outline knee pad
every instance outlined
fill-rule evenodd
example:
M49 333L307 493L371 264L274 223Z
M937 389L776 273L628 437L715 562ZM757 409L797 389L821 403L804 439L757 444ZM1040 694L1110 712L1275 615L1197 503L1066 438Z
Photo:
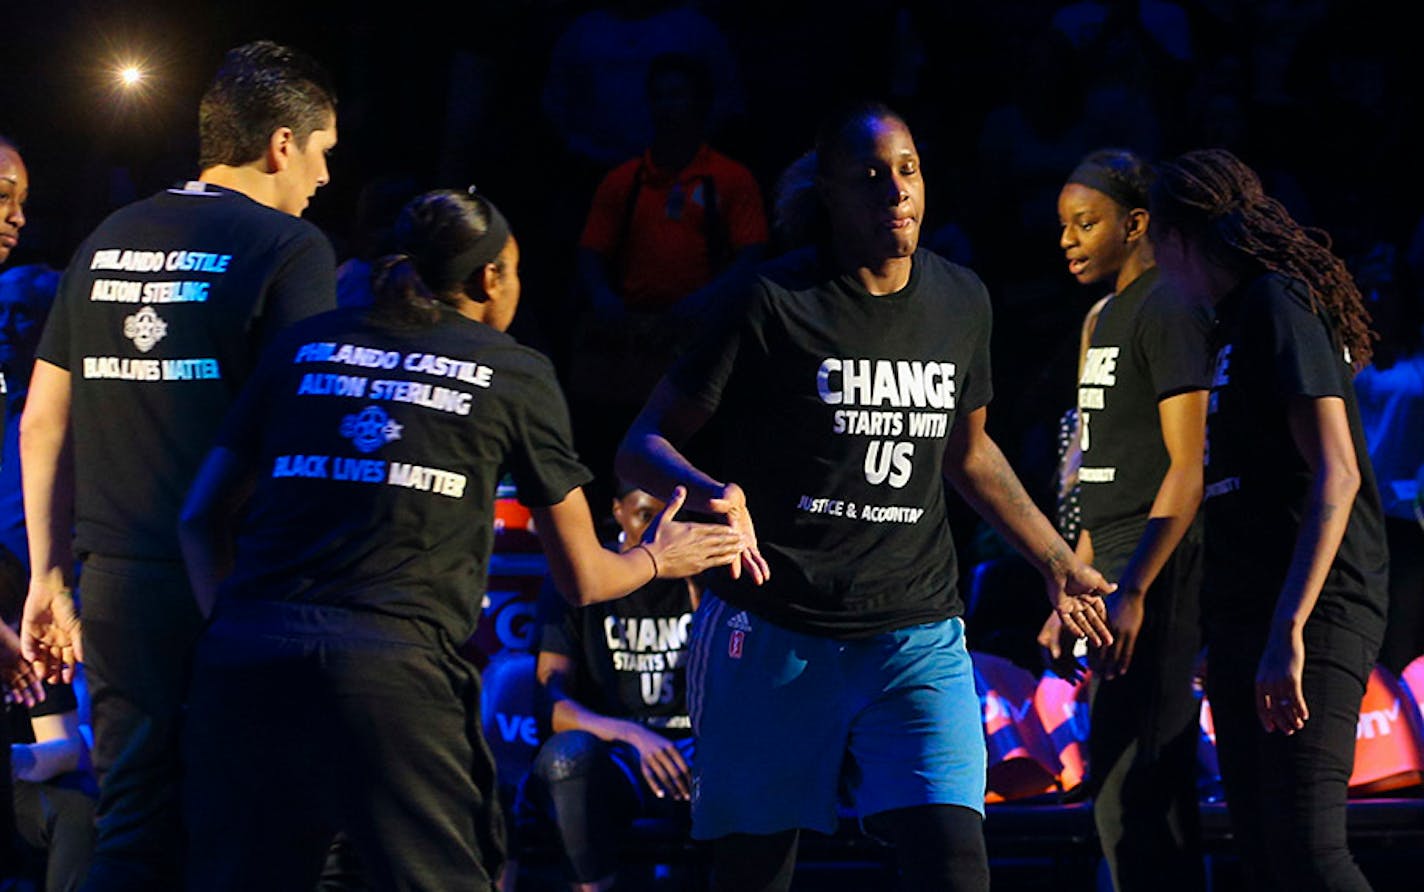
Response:
M606 758L607 744L588 731L575 730L557 733L546 741L537 754L532 769L534 773L550 784L560 783L588 775L593 766Z

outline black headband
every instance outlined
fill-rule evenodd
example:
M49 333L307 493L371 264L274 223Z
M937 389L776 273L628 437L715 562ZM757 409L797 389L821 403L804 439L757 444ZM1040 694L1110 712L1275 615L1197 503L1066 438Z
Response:
M486 231L464 251L448 259L437 267L429 270L429 275L421 274L429 281L447 283L464 283L476 271L497 258L503 250L510 236L509 223L492 202L482 196L472 194L471 198L482 203L487 210L489 217Z
M1133 186L1114 170L1101 164L1093 162L1086 162L1078 166L1067 179L1067 183L1083 185L1103 193L1121 206L1129 210L1148 207L1148 197L1146 192Z

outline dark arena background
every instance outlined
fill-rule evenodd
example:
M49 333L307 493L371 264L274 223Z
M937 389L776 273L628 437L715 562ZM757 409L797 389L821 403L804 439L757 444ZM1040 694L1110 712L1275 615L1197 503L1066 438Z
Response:
M573 404L587 387L572 362L583 298L577 286L576 248L596 185L612 166L639 153L649 137L642 73L658 51L681 50L705 61L713 90L708 142L752 171L772 219L779 178L810 145L821 116L844 99L880 99L907 119L922 156L928 208L920 244L978 272L992 295L994 396L988 426L1038 504L1053 517L1059 419L1073 403L1079 324L1098 293L1065 275L1055 200L1065 175L1087 151L1112 145L1158 160L1200 147L1227 147L1256 169L1297 220L1328 232L1373 312L1385 363L1402 354L1424 320L1424 64L1412 13L1402 4L1316 0L1125 0L944 2L883 0L625 0L621 3L527 0L400 3L8 0L0 14L6 38L0 56L0 131L21 149L30 174L28 222L8 265L43 264L61 270L84 236L114 209L196 174L196 102L226 48L263 37L302 48L330 69L337 87L339 143L330 158L331 178L306 211L344 260L364 257L405 198L427 188L476 186L503 209L520 240L523 301L510 333L551 357ZM1044 674L1034 637L1048 610L1035 575L961 502L951 497L951 513L991 755L987 835L995 889L1098 889L1098 851L1090 807L1072 788L1082 777L1083 692ZM1377 890L1424 889L1424 662L1378 669L1361 716L1350 819L1351 846ZM535 713L531 653L538 643L534 605L546 565L513 498L505 500L484 617L467 654L486 671L485 733L496 752L503 785L514 788L546 729ZM850 822L834 836L804 840L794 890L893 889L892 858ZM685 826L639 825L623 851L631 888L698 889L707 854L687 840ZM1211 889L1242 890L1204 711L1200 784ZM535 832L519 834L520 890L563 888L552 843ZM1416 467L1424 463L1423 439L1412 444ZM611 467L593 466L605 487Z

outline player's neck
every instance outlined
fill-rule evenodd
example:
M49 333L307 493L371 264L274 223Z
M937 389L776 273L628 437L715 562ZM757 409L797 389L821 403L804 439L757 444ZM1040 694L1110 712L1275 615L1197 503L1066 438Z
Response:
M238 166L221 164L204 169L199 176L199 181L235 191L263 205L275 208L277 204L277 188L272 176L254 164Z
M913 264L912 256L883 258L874 262L857 264L851 273L871 295L881 296L898 292L908 284Z
M1140 250L1129 257L1117 274L1114 284L1114 292L1120 294L1133 282L1155 265L1149 251L1146 255Z

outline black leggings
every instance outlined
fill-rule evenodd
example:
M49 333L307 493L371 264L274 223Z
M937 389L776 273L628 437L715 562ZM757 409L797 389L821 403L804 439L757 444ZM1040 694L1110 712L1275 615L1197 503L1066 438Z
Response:
M1128 673L1110 681L1097 676L1093 682L1089 753L1095 819L1101 845L1117 890L1200 890L1206 883L1201 847L1196 784L1199 704L1191 684L1199 644L1200 538L1194 532L1185 537L1147 594L1145 619Z
M1310 716L1303 729L1290 736L1263 731L1254 708L1254 681L1265 638L1264 629L1209 628L1207 688L1217 740L1219 763L1238 850L1253 890L1370 890L1348 848L1346 827L1348 782L1353 769L1358 711L1379 645L1355 630L1312 621L1306 624L1303 692Z
M905 892L985 892L989 887L988 865L981 816L974 810L958 806L927 805L881 812L864 820L868 831L894 844L901 889ZM714 841L713 892L785 892L790 888L800 831L792 830L768 835L731 834Z
M677 820L685 827L689 820L688 803L655 798L641 779L637 752L627 745L608 743L587 732L575 730L556 733L541 746L524 786L517 811L524 819L530 807L553 825L561 843L565 873L570 882L593 883L616 873L618 842L635 817L662 817ZM678 743L689 762L691 740Z

